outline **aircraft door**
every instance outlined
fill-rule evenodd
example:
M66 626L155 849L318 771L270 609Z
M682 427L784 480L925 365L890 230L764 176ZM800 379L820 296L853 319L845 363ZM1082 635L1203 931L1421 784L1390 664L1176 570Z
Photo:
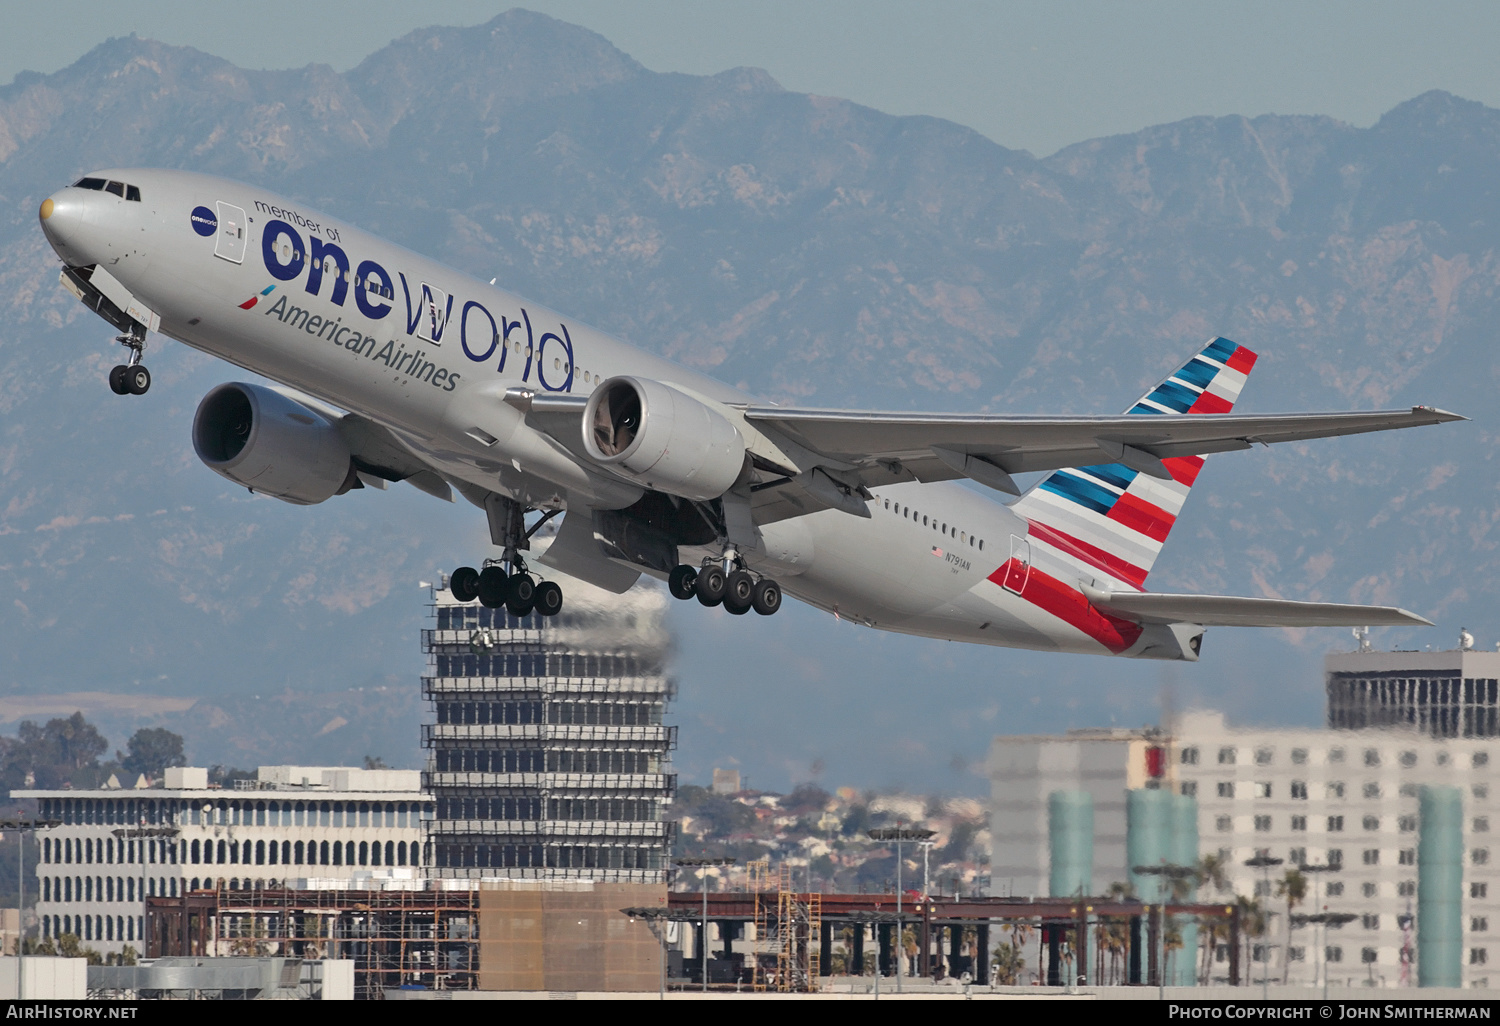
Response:
M1002 585L1005 589L1019 595L1023 593L1028 580L1031 567L1030 560L1029 540L1014 535L1010 537L1011 557L1007 563Z
M243 262L247 245L247 221L244 209L219 200L216 205L219 224L214 255L239 265Z

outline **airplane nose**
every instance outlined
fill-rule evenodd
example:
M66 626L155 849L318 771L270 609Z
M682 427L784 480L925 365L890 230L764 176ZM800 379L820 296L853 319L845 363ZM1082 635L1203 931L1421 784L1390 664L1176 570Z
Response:
M69 248L76 248L80 231L84 223L83 203L79 197L70 196L65 192L59 192L43 200L39 210L39 220L43 231L49 242L64 260L69 260Z

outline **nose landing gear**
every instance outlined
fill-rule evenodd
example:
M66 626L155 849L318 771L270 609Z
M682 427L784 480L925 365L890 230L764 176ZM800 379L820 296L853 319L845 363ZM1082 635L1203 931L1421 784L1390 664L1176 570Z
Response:
M151 383L150 371L140 362L146 347L146 339L143 331L133 331L116 337L116 341L128 348L130 353L127 364L114 366L109 373L108 379L111 390L118 395L134 394L143 395L148 391Z
M684 564L678 566L669 574L668 584L670 593L679 600L697 598L700 603L710 607L722 604L732 615L743 615L753 609L761 615L774 615L781 607L782 593L778 584L770 578L758 576L745 568L736 554L731 553L724 561L735 568L727 573L716 561L707 561L700 569Z

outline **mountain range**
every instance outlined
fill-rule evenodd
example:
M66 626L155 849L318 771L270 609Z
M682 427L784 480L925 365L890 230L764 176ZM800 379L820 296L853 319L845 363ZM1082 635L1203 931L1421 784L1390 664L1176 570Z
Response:
M1377 632L1379 645L1447 647L1465 625L1487 645L1497 637L1496 357L1490 327L1500 321L1500 111L1438 91L1411 99L1365 129L1320 116L1203 117L1077 144L1041 160L940 118L891 116L844 100L789 92L755 68L702 76L651 72L591 31L518 9L475 28L425 28L395 41L351 70L248 71L223 58L136 37L111 39L56 74L23 73L0 91L0 702L7 723L61 695L105 694L120 732L159 722L185 731L195 762L355 761L365 753L415 765L424 578L485 554L483 516L398 486L299 509L237 491L197 463L187 433L196 402L212 385L245 373L163 339L147 355L157 383L144 400L111 395L104 374L119 359L109 328L57 286L58 264L36 225L39 201L90 168L136 165L190 168L265 185L779 403L1027 413L1121 411L1210 336L1223 334L1261 353L1242 411L1438 406L1471 416L1473 423L1220 456L1212 460L1150 582L1156 588L1401 604L1441 622L1438 630ZM682 773L703 780L712 764L736 762L770 788L799 780L973 790L988 734L1156 720L1163 704L1204 703L1262 722L1317 722L1321 708L1320 653L1345 644L1342 632L1210 632L1202 664L1166 667L970 648L875 634L803 609L752 625L694 606L678 608Z

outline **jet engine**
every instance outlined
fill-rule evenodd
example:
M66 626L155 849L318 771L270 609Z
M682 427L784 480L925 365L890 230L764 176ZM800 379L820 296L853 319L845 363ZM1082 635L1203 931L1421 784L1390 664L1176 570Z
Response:
M745 443L738 429L718 411L670 386L651 379L620 376L608 379L595 390L586 406L583 421L583 443L591 459L646 487L696 501L708 501L722 496L735 483L744 466Z
M195 450L205 465L235 483L297 505L315 504L354 488L357 478L349 448L333 423L320 414L274 390L254 384L226 383L210 391L199 404L191 431Z

